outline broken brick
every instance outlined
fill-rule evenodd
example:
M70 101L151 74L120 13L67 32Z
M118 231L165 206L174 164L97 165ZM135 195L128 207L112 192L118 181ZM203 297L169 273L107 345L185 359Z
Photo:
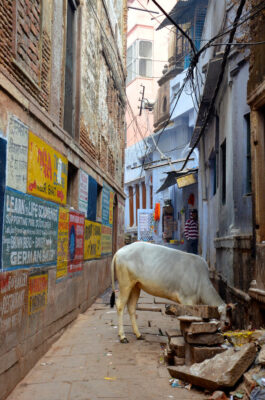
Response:
M165 307L166 308L165 313L169 315L173 315L178 316L184 315L195 316L200 317L204 319L219 319L220 317L217 307L210 306L206 305L196 305L192 306L177 304L171 304Z
M222 334L218 333L212 334L192 334L188 333L186 334L185 335L185 339L189 344L202 345L209 346L214 345L218 345L223 343L224 342L224 338Z
M224 352L227 350L221 347L211 347L205 346L201 347L195 346L190 346L192 362L195 363L200 363L207 359L211 359L212 358L216 355Z
M223 391L215 391L212 395L209 400L228 400L227 396L226 395Z
M185 342L183 337L182 336L180 337L174 337L170 340L169 344L169 348L173 351L174 351L176 356L182 358L186 357L185 356Z
M216 333L217 331L220 327L220 322L218 321L212 321L208 322L192 322L191 324L187 325L183 325L183 332L188 333L194 334L207 333Z
M185 358L181 358L176 356L174 356L174 365L177 366L184 365L185 363Z

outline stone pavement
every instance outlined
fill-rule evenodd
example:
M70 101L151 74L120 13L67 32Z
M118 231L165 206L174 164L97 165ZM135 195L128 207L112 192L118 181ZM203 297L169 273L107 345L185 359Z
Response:
M144 341L137 341L133 335L127 311L124 317L125 331L130 342L122 345L117 338L117 317L115 309L110 309L109 304L110 290L94 302L96 303L80 316L71 324L60 338L40 360L9 396L7 400L93 400L102 399L153 400L170 399L189 400L206 399L207 397L204 393L193 389L172 388L169 383L170 377L163 361L163 346L160 342L166 342L167 338L160 335L165 333L165 329L176 329L177 320L164 314L164 304L156 303L164 301L142 293L138 305L142 310L137 311L139 328L146 338ZM144 309L152 307L155 311L148 311Z

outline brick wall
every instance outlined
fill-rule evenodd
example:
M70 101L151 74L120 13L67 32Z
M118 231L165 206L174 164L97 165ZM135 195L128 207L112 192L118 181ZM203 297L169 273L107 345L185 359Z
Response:
M48 110L49 104L49 88L50 84L49 79L50 68L51 46L50 39L48 35L45 31L41 32L41 4L40 0L19 0L15 1L9 0L2 0L0 4L0 67L4 68L10 75L13 78L27 90L41 106Z

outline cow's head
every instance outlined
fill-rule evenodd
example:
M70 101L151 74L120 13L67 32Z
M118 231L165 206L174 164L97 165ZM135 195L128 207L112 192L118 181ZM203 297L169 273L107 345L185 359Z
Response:
M228 304L223 304L218 307L219 315L220 313L221 329L223 331L227 331L231 329L232 327L232 313L234 309L235 309L237 304L234 304L230 303Z

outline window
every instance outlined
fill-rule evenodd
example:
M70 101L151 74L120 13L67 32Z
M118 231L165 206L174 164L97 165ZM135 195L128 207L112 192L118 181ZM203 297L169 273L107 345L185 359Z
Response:
M210 167L210 176L211 194L213 197L216 193L217 185L217 170L216 165L217 167L217 161L216 152L213 152L211 156L209 161Z
M251 136L250 129L250 114L248 114L244 116L245 121L246 133L246 193L249 194L252 192L251 172L251 141L250 134Z
M221 185L221 189L222 203L225 204L226 200L226 141L225 139L221 146L221 174L222 174L221 178L222 180Z
M167 110L167 100L166 95L163 99L163 103L162 110L164 114Z
M220 124L219 117L220 116L216 115L215 122L215 148L216 166L216 188L218 188L219 182L219 172L217 167L219 163L219 136Z
M78 193L78 187L79 183L78 174L78 169L75 165L70 162L68 162L68 177L67 196L67 204L72 207L73 207L78 210L78 199L76 194Z
M97 197L96 220L97 222L101 222L102 220L102 190L102 186L98 184L97 185Z
M129 188L129 202L130 218L130 227L132 227L134 223L134 197L133 188L131 185Z
M142 209L146 209L146 189L145 182L143 182L141 183L142 193Z
M77 4L75 0L68 0L67 7L67 31L66 44L65 67L65 76L64 99L64 129L72 136L74 136L74 114L75 104L74 100L75 96L75 80L74 82L75 72L76 48L76 25L75 21L76 17Z
M137 76L148 77L152 77L152 42L145 40L136 40L127 50L127 84L134 80Z

